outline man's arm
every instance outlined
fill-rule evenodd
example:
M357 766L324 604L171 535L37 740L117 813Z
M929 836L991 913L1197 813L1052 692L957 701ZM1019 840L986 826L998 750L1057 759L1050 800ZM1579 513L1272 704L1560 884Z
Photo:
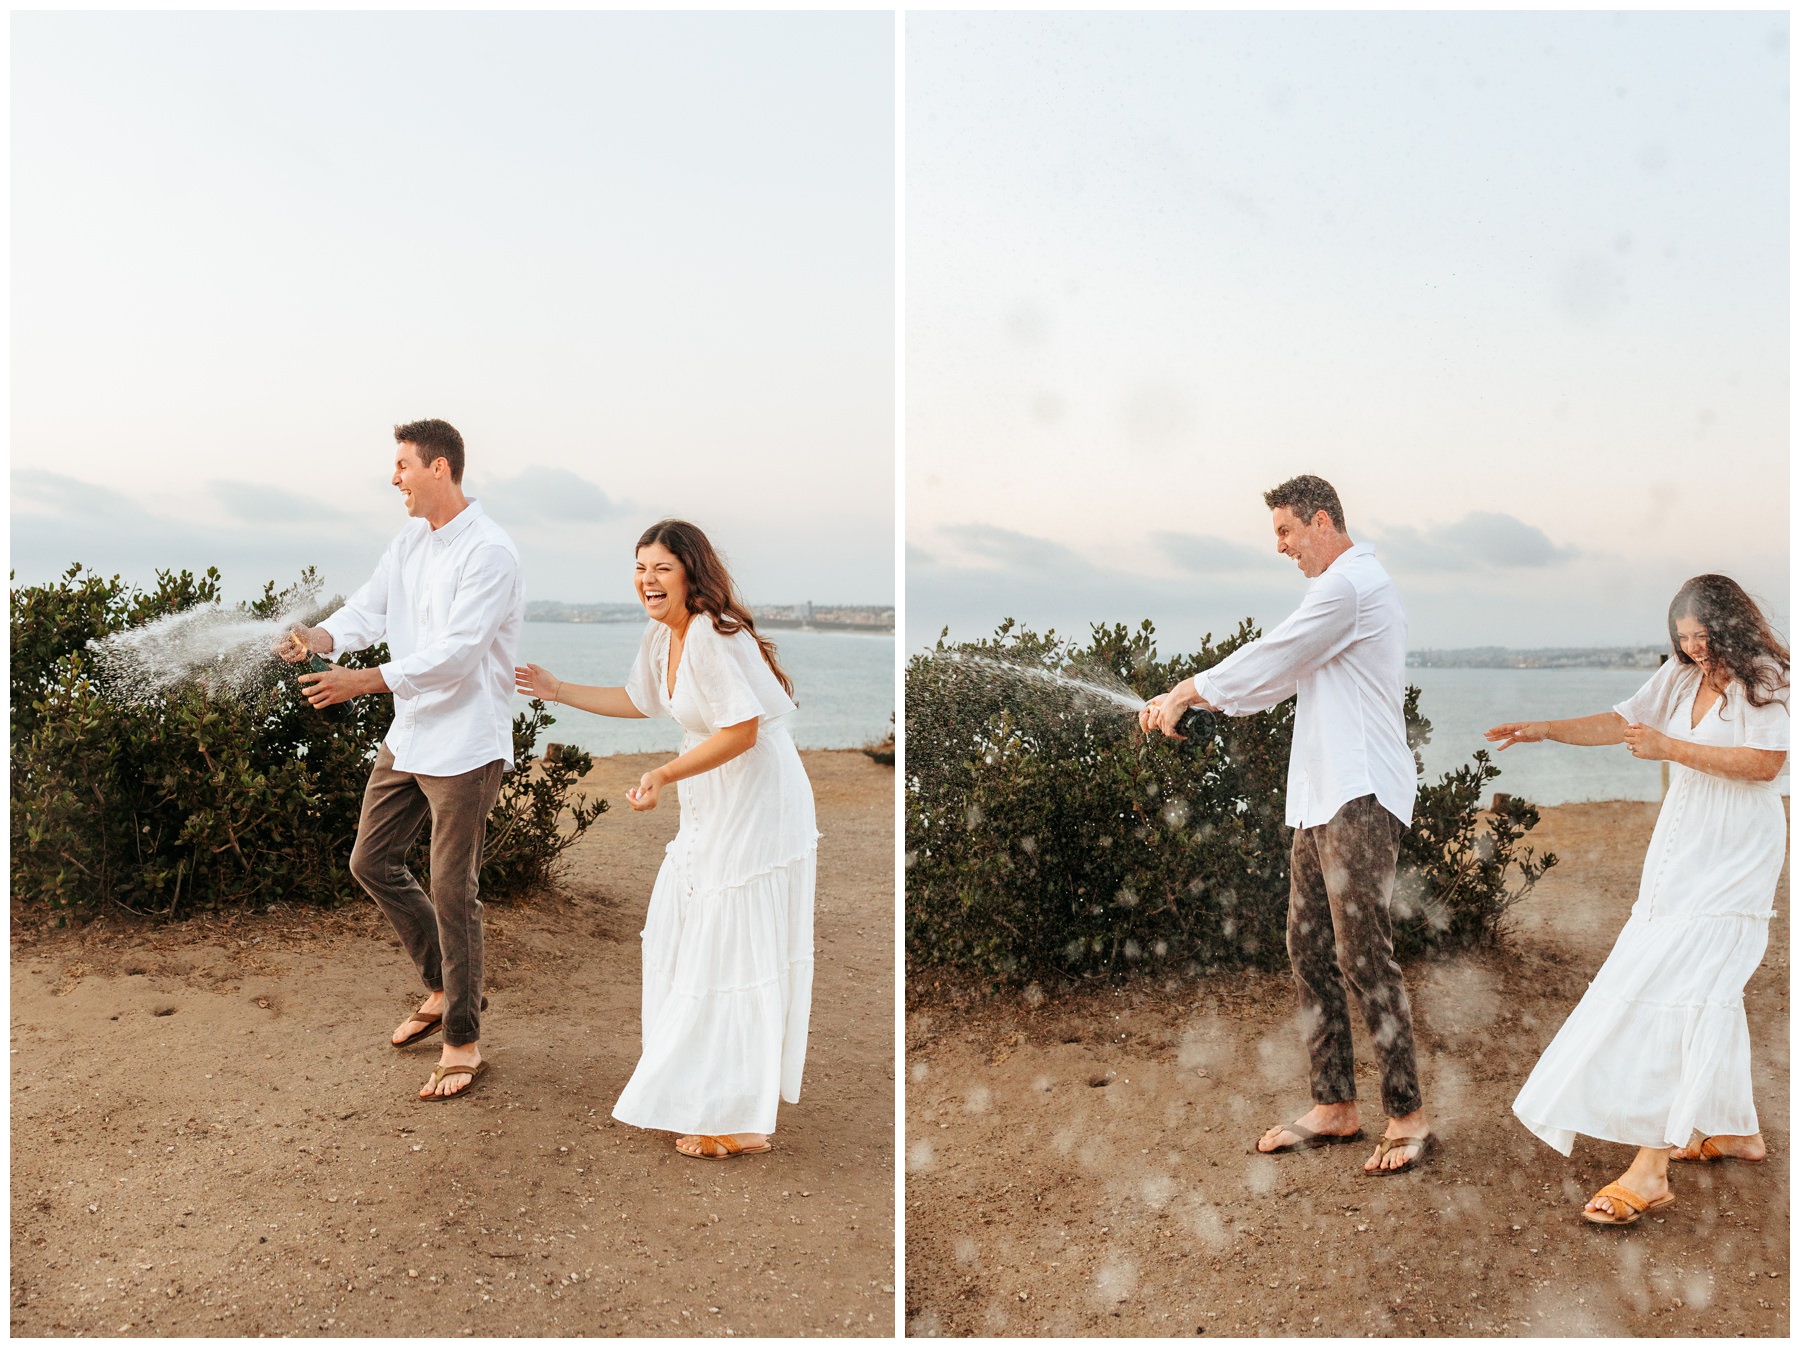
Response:
M366 648L385 636L390 573L392 568L394 547L390 545L383 553L372 576L336 611L314 628L296 623L289 631L299 636L306 650L298 650L287 636L277 645L277 653L290 662L302 662L311 654L347 653Z
M347 653L365 648L385 636L390 573L395 562L393 544L383 553L371 578L338 610L313 628L297 624L291 632L299 637L305 649L297 649L291 640L284 641L276 651L284 659L298 664L310 654ZM335 668L316 674L303 674L297 679L310 705L321 709L362 695L389 691L379 671Z
M1154 726L1173 738L1182 711L1199 704L1235 717L1267 710L1295 694L1300 680L1338 655L1356 638L1358 595L1350 581L1335 577L1312 587L1298 609L1271 632L1236 651L1213 667L1181 682L1155 702Z

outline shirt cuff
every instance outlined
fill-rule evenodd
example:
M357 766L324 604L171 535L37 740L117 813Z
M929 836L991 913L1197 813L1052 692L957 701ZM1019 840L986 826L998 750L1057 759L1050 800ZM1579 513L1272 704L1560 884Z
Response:
M345 652L345 634L332 624L329 617L317 624L318 628L331 635L333 642L333 647L329 654L333 657L341 657Z
M1222 713L1229 716L1234 714L1228 704L1213 687L1204 672L1194 675L1194 686L1196 694L1206 702L1215 707Z
M407 696L404 686L405 682L404 677L397 669L395 663L390 661L377 667L389 690L397 696Z

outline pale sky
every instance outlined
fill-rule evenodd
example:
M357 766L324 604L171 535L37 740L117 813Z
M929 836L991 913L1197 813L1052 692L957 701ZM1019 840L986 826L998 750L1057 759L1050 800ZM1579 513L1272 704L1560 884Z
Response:
M15 13L12 17L12 563L22 582L43 580L74 560L144 581L157 567L220 567L235 598L315 562L339 592L359 584L405 516L390 485L394 423L435 415L456 424L469 446L465 485L520 543L532 598L628 600L632 542L657 517L678 513L708 528L752 602L893 602L894 104L892 16L883 14L469 13Z
M1353 538L1373 543L1401 587L1413 647L1660 642L1668 599L1689 574L1733 574L1788 627L1788 16L1781 14L914 14L907 21L907 643L984 634L1003 615L1084 637L1089 622L1156 619L1168 652L1253 615L1266 628L1296 607L1306 582L1274 549L1262 491L1302 471L1326 476L1341 492Z

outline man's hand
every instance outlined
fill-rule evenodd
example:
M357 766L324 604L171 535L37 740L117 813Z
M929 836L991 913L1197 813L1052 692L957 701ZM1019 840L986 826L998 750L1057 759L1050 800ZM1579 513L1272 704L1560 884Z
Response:
M314 654L327 655L334 649L335 641L331 633L322 627L310 627L296 623L280 638L273 652L288 663L303 663Z
M1187 738L1176 731L1182 714L1190 707L1203 706L1215 710L1198 695L1194 681L1190 678L1179 683L1166 693L1151 699L1139 713L1140 725L1147 735L1153 727L1169 738L1183 740Z
M356 670L334 667L326 671L300 675L297 681L302 687L303 695L314 708L320 709L350 700L359 695L390 691L379 669Z

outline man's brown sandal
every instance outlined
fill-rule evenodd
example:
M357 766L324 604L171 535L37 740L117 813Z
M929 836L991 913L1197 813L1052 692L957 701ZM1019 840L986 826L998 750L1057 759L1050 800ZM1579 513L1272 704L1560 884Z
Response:
M1605 1186L1594 1195L1595 1200L1603 1197L1612 1201L1616 1208L1621 1206L1625 1209L1623 1213L1584 1209L1581 1215L1591 1223L1605 1225L1628 1225L1637 1222L1645 1212L1664 1208L1674 1203L1674 1196L1671 1192L1655 1200L1646 1200L1616 1181Z
M442 1015L438 1013L413 1012L406 1023L419 1022L422 1027L402 1040L390 1040L392 1046L398 1048L407 1046L441 1029ZM485 1011L488 1007L488 999L483 995L480 1009Z
M1383 1136L1379 1139L1372 1159L1379 1163L1391 1151L1408 1146L1417 1148L1416 1154L1398 1166L1387 1168L1364 1169L1363 1174L1368 1177L1388 1176L1401 1174L1413 1169L1424 1161L1433 1146L1436 1134L1428 1133L1423 1135L1396 1137Z
M1280 1145L1265 1151L1255 1147L1251 1149L1258 1154L1271 1155L1292 1152L1358 1141L1364 1136L1360 1125L1355 1132L1347 1134L1320 1133L1306 1128L1296 1122L1275 1126L1294 1135L1299 1141Z
M439 1064L426 1084L432 1093L415 1096L421 1102L439 1101L456 1098L468 1094L474 1083L487 1069L488 1063L483 1059L472 1065L450 1064ZM470 1083L458 1091L448 1094L439 1094L436 1089L445 1079L458 1075L469 1076Z
M686 1139L678 1139L676 1149L680 1154L696 1159L722 1160L744 1155L760 1154L772 1151L772 1143L766 1138L761 1145L747 1147L741 1144L731 1135L688 1135L707 1150L691 1151L681 1146L680 1141Z

